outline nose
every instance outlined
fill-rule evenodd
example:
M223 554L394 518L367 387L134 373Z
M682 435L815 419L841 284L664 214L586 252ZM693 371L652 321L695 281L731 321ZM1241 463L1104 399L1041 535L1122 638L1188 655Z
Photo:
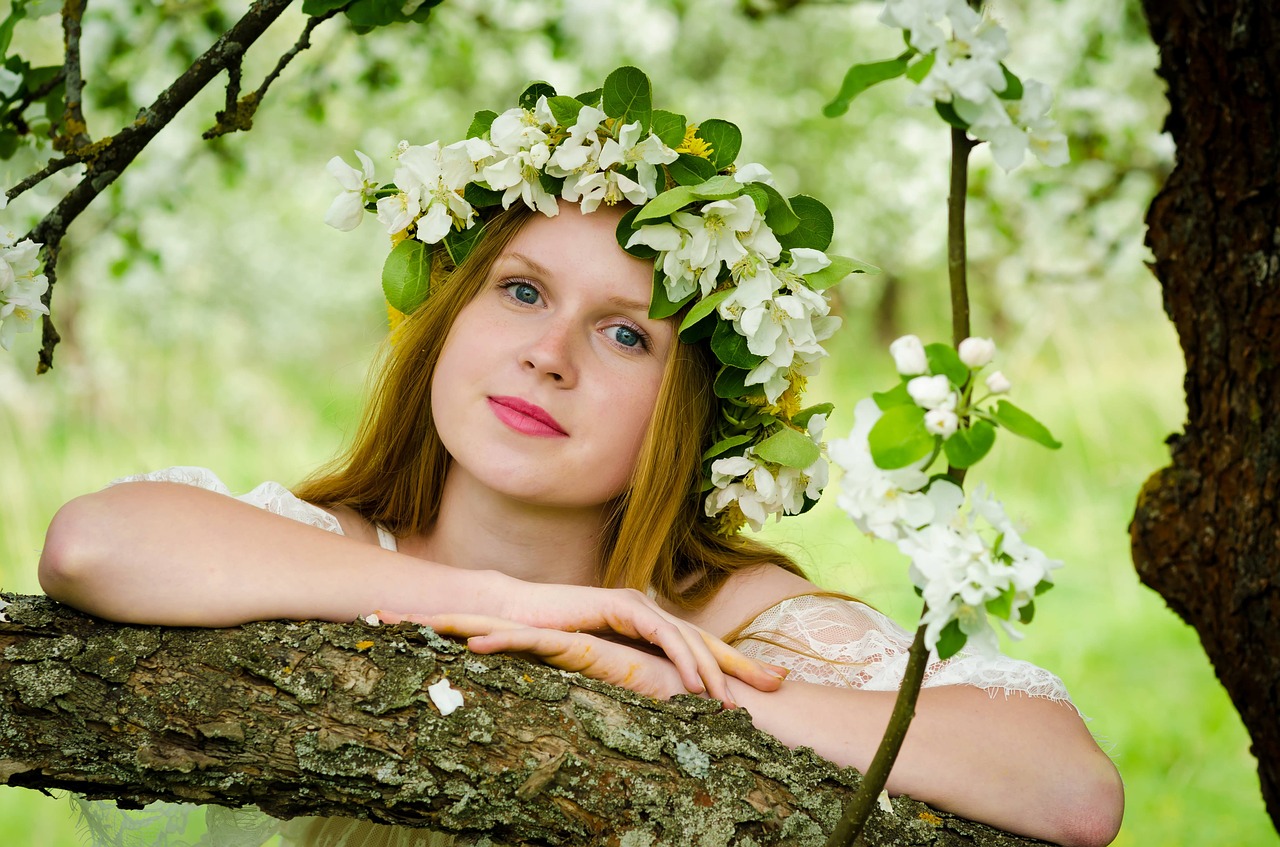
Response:
M576 341L571 324L567 321L549 319L540 323L534 336L530 339L521 352L521 366L551 379L558 387L567 388L576 384L577 373L576 360L577 356Z

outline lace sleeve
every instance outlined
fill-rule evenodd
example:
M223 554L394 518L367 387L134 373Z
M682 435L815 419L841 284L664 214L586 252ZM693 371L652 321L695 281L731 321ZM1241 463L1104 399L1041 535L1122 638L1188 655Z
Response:
M912 636L891 619L860 602L819 595L804 595L785 600L766 610L750 623L736 646L746 655L791 669L791 679L820 684L883 691L898 690L904 675ZM994 692L1001 689L1071 703L1068 693L1059 677L1026 661L1000 655L986 656L963 651L944 661L933 655L924 677L923 686L970 685Z
M268 481L261 484L248 493L236 498L251 505L290 519L338 534L343 534L338 520L329 512L296 497L281 484ZM229 496L234 496L220 478L209 469L201 467L179 466L153 472L124 477L113 481L111 485L128 482L148 481L169 482L189 485Z

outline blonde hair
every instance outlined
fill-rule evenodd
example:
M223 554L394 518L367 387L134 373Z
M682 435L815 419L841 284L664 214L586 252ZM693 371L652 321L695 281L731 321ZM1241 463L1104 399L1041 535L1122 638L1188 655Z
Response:
M665 365L657 403L627 491L615 500L600 538L598 584L654 592L684 608L698 608L713 596L733 572L770 562L799 574L798 565L772 548L740 536L720 537L702 513L701 460L717 405L712 389L715 370L707 345L675 343ZM481 291L498 256L530 217L529 211L519 205L492 218L471 254L456 268L433 268L431 296L399 327L376 370L370 399L352 443L345 451L298 486L295 495L323 507L345 506L399 536L428 531L437 519L450 458L439 438L430 412L431 381L449 331L462 308Z

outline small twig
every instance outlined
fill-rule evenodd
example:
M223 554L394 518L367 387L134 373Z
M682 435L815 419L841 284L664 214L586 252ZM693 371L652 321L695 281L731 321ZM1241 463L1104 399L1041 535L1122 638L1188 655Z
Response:
M73 152L59 159L52 160L41 170L28 176L6 191L7 200L11 201L23 193L54 174L68 167L79 164L83 161L82 157Z
M61 339L50 314L43 314L42 319L42 345L38 355L37 374L43 374L51 368L53 351ZM57 256L59 252L61 236L56 239L45 243L41 249L41 253L44 260L44 273L48 280L48 286L41 299L46 309L50 306L53 287L56 281Z
M334 9L321 16L309 18L302 33L291 49L281 56L273 69L264 79L256 90L243 97L239 96L241 70L239 64L228 70L232 78L228 84L226 104L224 110L217 113L215 125L204 132L202 137L207 140L238 131L247 131L252 128L252 121L271 84L278 78L284 69L297 55L311 46L310 38L313 30L320 24L344 10Z
M81 70L80 44L82 17L88 0L64 0L62 18L65 46L65 56L63 70L66 84L65 93L65 107L63 121L63 132L54 141L55 148L64 151L79 149L91 143L82 109L83 80Z
M26 94L8 113L7 120L14 125L15 129L21 134L28 132L29 128L24 119L22 113L35 102L46 96L65 79L65 67L62 67L42 85Z
M914 712L928 659L924 636L926 627L922 624L918 629L909 651L904 677L883 738L854 796L846 806L840 820L826 842L826 847L846 847L853 844L861 833L882 791L902 745ZM921 614L922 619L928 610L927 603Z
M976 143L969 138L965 130L953 127L951 131L952 152L950 178L950 194L948 200L948 266L951 296L953 344L957 346L970 335L970 310L967 288L965 218L968 155Z

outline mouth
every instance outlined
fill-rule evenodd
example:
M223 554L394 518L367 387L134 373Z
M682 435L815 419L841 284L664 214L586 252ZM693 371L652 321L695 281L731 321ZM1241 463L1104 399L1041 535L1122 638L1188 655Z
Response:
M541 437L567 437L568 433L559 424L547 411L536 405L517 397L509 396L491 396L487 398L496 417L510 428L523 434Z

